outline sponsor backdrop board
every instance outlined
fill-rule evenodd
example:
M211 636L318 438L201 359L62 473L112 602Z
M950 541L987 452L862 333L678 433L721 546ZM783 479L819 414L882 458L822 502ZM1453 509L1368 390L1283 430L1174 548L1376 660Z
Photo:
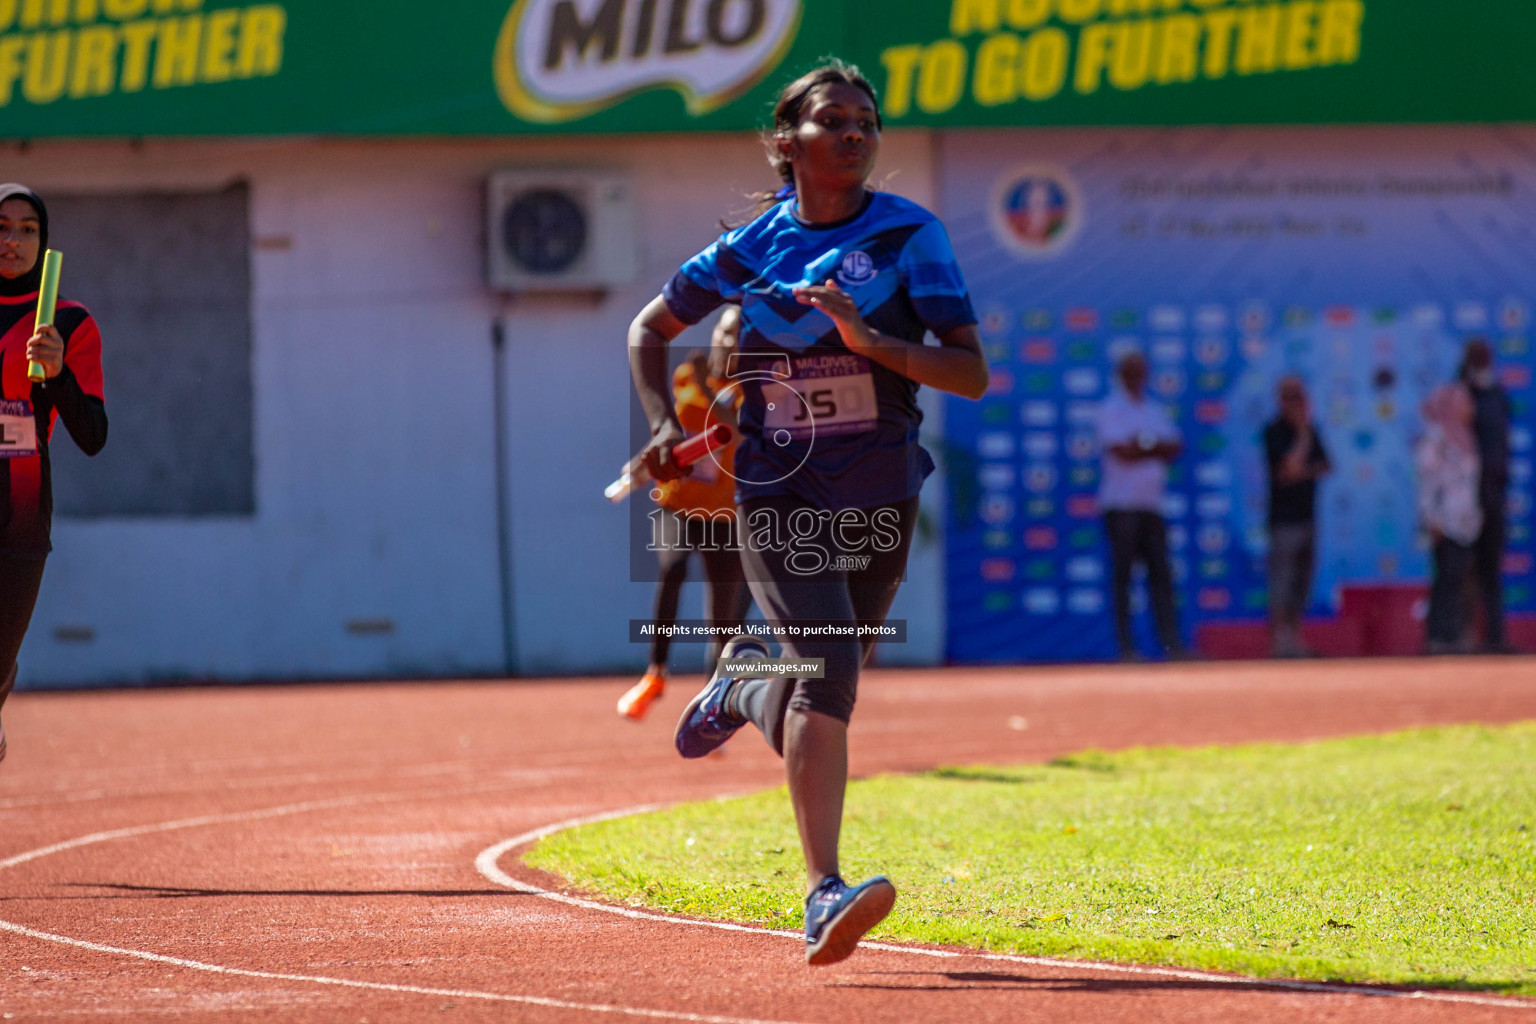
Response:
M1536 296L1536 129L1459 128L1283 129L1045 130L1012 136L954 133L942 139L942 206L977 306L994 372L992 392L977 404L952 398L945 409L951 495L947 553L949 656L963 662L1112 657L1107 554L1095 499L1100 468L1092 427L1119 352L1139 348L1150 358L1152 392L1175 410L1187 447L1173 474L1166 510L1186 636L1196 623L1264 619L1267 479L1259 434L1275 412L1274 387L1283 373L1303 376L1336 471L1319 489L1320 557L1313 613L1331 614L1343 585L1423 582L1428 561L1417 527L1412 451L1427 390L1452 377L1467 338L1483 335L1493 343L1515 411L1506 594L1511 611L1534 608L1531 525L1532 468L1531 309Z
M765 123L776 87L823 54L836 53L862 64L883 94L891 125L1140 124L1507 121L1536 118L1536 71L1525 52L1536 31L1536 6L1508 3L1445 4L1429 0L793 0L463 0L426 7L397 0L0 0L0 138L321 133L373 136L421 134L616 133L754 129Z

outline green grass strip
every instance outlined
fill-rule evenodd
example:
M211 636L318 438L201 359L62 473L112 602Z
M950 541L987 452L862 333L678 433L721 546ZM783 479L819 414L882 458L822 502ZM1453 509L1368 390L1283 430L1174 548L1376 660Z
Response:
M895 911L873 936L1033 955L1186 966L1261 976L1450 987L1536 996L1536 722L1506 727L1454 727L1291 745L1091 751L1043 765L941 769L919 776L882 776L851 784L842 845L845 878L887 873L900 890ZM665 911L789 928L802 925L803 868L787 794L781 789L738 799L697 803L566 831L539 843L526 860L607 899Z

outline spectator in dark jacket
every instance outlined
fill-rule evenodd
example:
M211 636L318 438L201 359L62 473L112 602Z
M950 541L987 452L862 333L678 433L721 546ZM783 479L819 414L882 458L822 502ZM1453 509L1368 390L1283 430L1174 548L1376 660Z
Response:
M1263 431L1269 471L1269 596L1273 651L1275 657L1302 657L1310 655L1302 641L1300 626L1310 595L1316 558L1316 527L1315 508L1316 482L1331 470L1329 459L1312 419L1305 384L1296 376L1286 376L1278 386L1279 414Z
M1483 515L1482 528L1474 544L1474 576L1484 610L1485 632L1483 647L1485 651L1503 653L1511 650L1506 637L1501 577L1503 552L1506 538L1506 509L1509 475L1509 431L1511 411L1509 398L1497 379L1491 346L1482 338L1473 338L1466 346L1460 377L1470 392L1474 406L1473 430L1480 459L1479 501Z

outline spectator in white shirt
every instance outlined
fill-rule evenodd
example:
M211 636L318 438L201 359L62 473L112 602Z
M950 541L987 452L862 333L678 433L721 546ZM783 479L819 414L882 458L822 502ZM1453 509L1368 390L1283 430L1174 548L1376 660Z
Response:
M1425 430L1415 450L1418 479L1419 516L1432 541L1433 575L1426 626L1428 654L1448 653L1459 649L1467 612L1465 593L1475 560L1475 544L1483 528L1483 512L1479 501L1480 457L1473 427L1475 407L1471 394L1463 383L1438 387L1424 403Z
M1103 514L1113 567L1113 610L1121 660L1140 660L1130 626L1130 585L1134 564L1139 561L1146 565L1148 591L1157 634L1169 657L1182 657L1185 653L1179 633L1168 554L1166 524L1161 514L1169 467L1182 451L1182 437L1163 406L1147 396L1148 365L1143 354L1135 351L1121 358L1115 370L1121 387L1104 402L1099 413L1097 434L1103 457L1099 505Z

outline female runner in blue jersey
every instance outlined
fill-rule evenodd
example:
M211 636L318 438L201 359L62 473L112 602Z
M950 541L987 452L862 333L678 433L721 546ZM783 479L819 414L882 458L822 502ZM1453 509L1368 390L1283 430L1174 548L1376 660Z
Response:
M680 475L670 450L683 437L670 397L666 345L725 301L741 304L742 332L733 378L743 394L735 469L744 566L753 596L771 624L803 631L782 641L785 658L824 660L822 678L757 678L720 671L690 703L677 727L676 744L683 757L702 757L751 721L783 758L808 872L806 959L816 965L844 959L893 906L896 889L882 875L851 887L839 877L838 844L847 774L847 737L860 667L876 639L854 629L882 624L902 578L917 516L919 490L934 463L918 443L920 384L975 399L989 382L972 307L945 231L934 215L908 200L868 187L880 142L881 118L873 88L857 69L833 60L786 86L777 102L768 158L786 185L751 223L728 232L685 265L634 321L629 336L631 369L654 436L644 453L647 470L659 481ZM723 657L766 658L763 642L743 635L728 644Z

